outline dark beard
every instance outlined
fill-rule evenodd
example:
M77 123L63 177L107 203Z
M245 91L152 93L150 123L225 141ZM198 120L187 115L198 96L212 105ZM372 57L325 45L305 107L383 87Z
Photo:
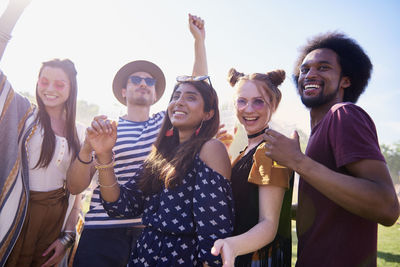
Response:
M322 89L318 97L314 98L304 98L302 93L301 97L301 100L304 105L308 108L313 108L321 106L326 104L330 102L335 99L339 90L339 86L341 78L340 77L339 82L335 91L328 95L324 95Z
M320 94L317 98L304 98L302 94L301 99L301 100L304 105L308 108L312 108L324 105L327 103L331 102L332 100L336 98L338 90L338 87L337 90L328 95L325 95L324 97L322 90Z

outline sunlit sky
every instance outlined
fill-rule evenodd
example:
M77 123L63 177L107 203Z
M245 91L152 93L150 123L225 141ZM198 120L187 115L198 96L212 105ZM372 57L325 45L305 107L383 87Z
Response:
M123 112L124 108L113 96L111 86L114 75L121 66L132 60L143 59L153 61L163 69L167 80L167 88L162 100L153 106L152 113L165 109L177 75L191 74L193 62L193 40L188 28L187 13L200 15L206 22L206 43L210 76L222 103L232 102L232 89L226 81L227 71L232 67L244 72L264 72L279 68L286 70L287 78L281 87L283 98L280 106L274 117L274 122L292 129L298 128L309 134L309 114L300 101L291 78L293 65L298 53L298 48L314 35L322 32L338 30L357 40L369 55L374 66L374 70L369 86L358 102L372 117L377 127L380 143L390 144L400 140L400 84L398 80L400 57L399 45L400 41L400 2L395 0L375 1L366 0L346 1L330 1L204 0L200 1L184 0L151 0L145 1L123 0L32 0L15 27L10 41L1 62L0 67L6 74L16 90L33 94L38 71L42 62L54 58L70 58L75 64L78 71L78 98L99 105L102 113L115 117ZM0 12L2 13L8 1L0 0Z

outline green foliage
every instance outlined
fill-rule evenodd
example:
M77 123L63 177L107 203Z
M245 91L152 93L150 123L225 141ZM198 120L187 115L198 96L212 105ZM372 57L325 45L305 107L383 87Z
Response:
M33 94L32 96L29 92L22 92L21 95L25 96L31 103L35 103L36 105L36 98Z
M99 115L99 106L94 104L90 104L84 100L78 100L77 105L77 110L76 119L81 123L88 126L91 122L95 116Z
M296 129L298 133L299 137L301 151L302 151L304 154L308 143L309 137L309 136L300 129Z
M382 144L381 146L381 150L384 156L388 166L391 176L395 185L400 183L400 141L398 141L391 145Z

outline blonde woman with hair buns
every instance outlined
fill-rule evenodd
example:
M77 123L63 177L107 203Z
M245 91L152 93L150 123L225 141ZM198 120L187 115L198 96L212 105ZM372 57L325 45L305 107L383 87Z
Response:
M285 72L281 70L272 71L265 74L257 73L246 75L231 68L228 75L228 81L235 90L235 105L237 118L244 128L248 137L248 145L232 163L232 174L231 178L235 207L235 213L234 236L217 240L211 250L214 255L222 254L224 266L291 266L291 226L290 211L292 195L293 177L293 172L285 167L278 165L265 155L264 131L268 128L272 114L276 111L281 99L281 93L278 87L285 79Z

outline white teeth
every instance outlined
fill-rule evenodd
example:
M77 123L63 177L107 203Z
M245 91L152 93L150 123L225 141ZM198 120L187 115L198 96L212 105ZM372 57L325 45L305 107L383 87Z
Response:
M320 87L320 85L316 84L309 84L304 86L305 90L312 89L319 89Z
M185 113L180 111L175 111L174 114L183 115L185 115Z
M257 117L245 117L244 119L249 121L253 121L257 119Z
M57 97L58 96L50 95L45 94L46 98L51 99L56 99Z

